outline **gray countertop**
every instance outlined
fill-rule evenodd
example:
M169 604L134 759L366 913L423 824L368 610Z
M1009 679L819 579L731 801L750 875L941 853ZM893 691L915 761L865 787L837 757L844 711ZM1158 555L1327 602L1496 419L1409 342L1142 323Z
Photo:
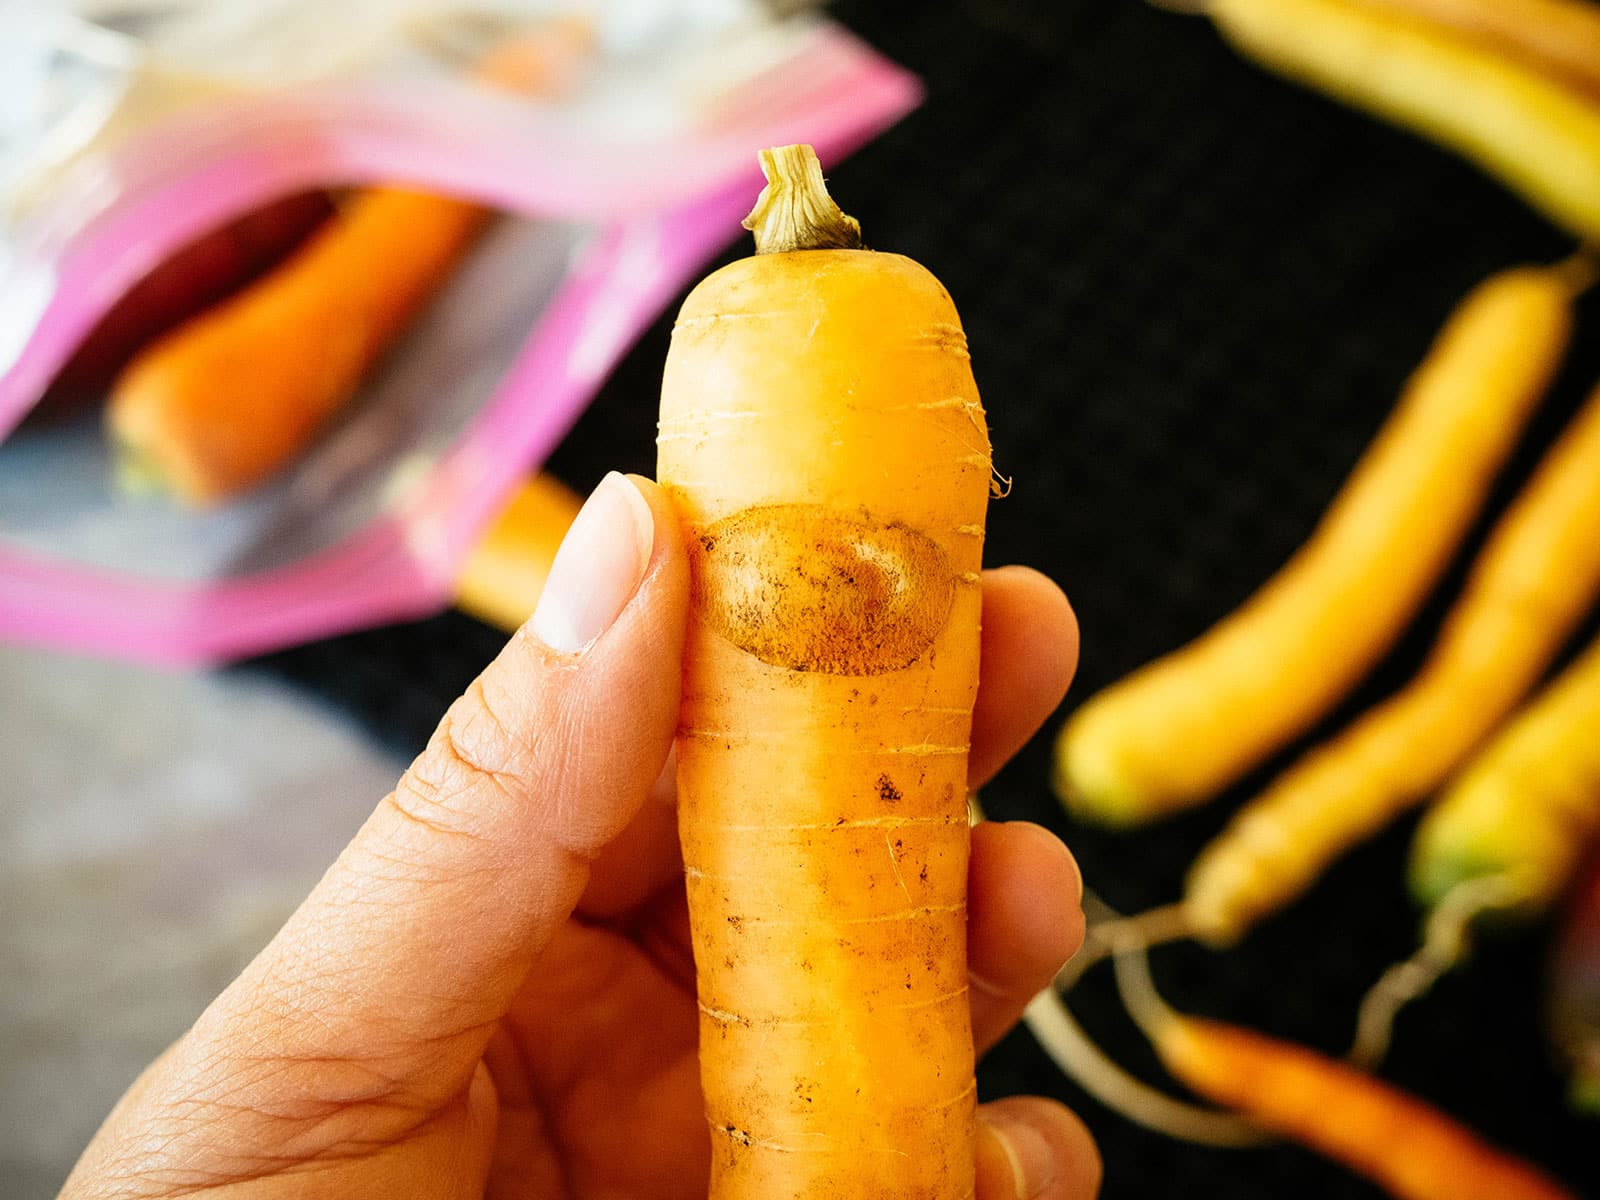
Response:
M355 726L281 684L248 672L169 673L34 650L0 646L0 1194L11 1200L53 1196L86 1140L136 1073L177 1035L274 932L396 778L403 764L371 744Z

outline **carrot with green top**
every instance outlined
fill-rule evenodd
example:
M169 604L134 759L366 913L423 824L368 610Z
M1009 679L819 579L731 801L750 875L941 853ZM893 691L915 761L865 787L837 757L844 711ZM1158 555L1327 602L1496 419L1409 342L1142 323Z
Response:
M1426 905L1436 905L1467 880L1497 876L1506 880L1513 906L1529 913L1545 911L1572 883L1588 840L1600 831L1600 638L1595 641L1471 761L1470 765L1425 815L1413 842L1410 872L1412 890ZM1567 564L1557 561L1554 568L1564 572Z
M1412 891L1429 909L1420 946L1409 958L1388 968L1362 999L1351 1059L1361 1065L1373 1067L1388 1050L1395 1016L1465 958L1475 926L1484 915L1529 920L1548 912L1572 885L1587 849L1600 831L1600 642L1599 638L1479 751L1453 784L1428 809L1413 840L1410 870Z

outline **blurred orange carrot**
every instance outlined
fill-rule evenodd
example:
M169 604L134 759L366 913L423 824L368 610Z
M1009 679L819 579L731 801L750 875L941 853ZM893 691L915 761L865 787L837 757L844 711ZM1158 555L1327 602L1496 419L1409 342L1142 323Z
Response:
M334 212L329 199L322 191L291 195L271 202L204 235L185 246L131 287L103 316L56 377L37 411L47 415L92 399L98 403L116 376L139 350L174 327L254 281L285 258Z
M474 204L402 188L386 187L362 192L290 259L248 290L180 327L140 354L116 381L106 418L124 477L161 488L194 505L215 504L266 482L296 458L354 393L362 379L440 287L483 226L488 212ZM487 82L530 94L570 76L570 62L588 36L585 27L562 21L498 47L482 62L478 75Z
M1575 1200L1575 1195L1536 1168L1484 1142L1477 1135L1416 1098L1341 1063L1302 1048L1226 1024L1168 1013L1148 1027L1158 1053L1169 1071L1199 1095L1241 1111L1257 1124L1318 1152L1379 1184L1400 1200Z
M285 264L243 293L188 322L139 355L115 383L106 419L124 469L191 503L211 505L264 483L302 452L444 280L480 228L487 214L474 205L398 188L381 188L360 194Z

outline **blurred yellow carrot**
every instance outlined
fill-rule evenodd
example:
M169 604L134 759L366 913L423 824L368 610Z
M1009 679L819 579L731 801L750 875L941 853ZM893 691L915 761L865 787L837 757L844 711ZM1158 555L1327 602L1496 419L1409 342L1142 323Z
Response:
M1202 6L1220 32L1245 58L1450 148L1500 180L1555 223L1583 239L1600 239L1600 110L1592 96L1539 69L1455 30L1399 12L1400 0L1382 6L1352 0L1210 0ZM1509 10L1518 4L1496 0Z
M1323 716L1390 646L1423 601L1480 508L1492 480L1545 390L1571 335L1573 294L1582 285L1568 268L1522 268L1499 273L1476 288L1453 314L1382 429L1303 548L1247 603L1195 641L1093 697L1067 722L1056 748L1056 789L1074 815L1103 824L1131 827L1207 801Z
M1309 886L1328 862L1411 805L1425 800L1510 713L1539 680L1600 594L1600 389L1596 390L1490 534L1424 666L1408 686L1329 742L1306 755L1244 809L1202 853L1188 877L1183 907L1190 929L1213 943L1231 942L1259 917L1280 907Z
M1516 907L1531 913L1546 910L1573 881L1588 842L1600 829L1600 638L1596 641L1478 754L1468 768L1425 815L1414 840L1410 871L1412 890L1425 904L1437 904L1465 881L1492 876L1504 877Z
M1518 60L1600 100L1600 7L1590 0L1356 0L1360 5L1403 16L1413 16L1451 29L1507 57Z

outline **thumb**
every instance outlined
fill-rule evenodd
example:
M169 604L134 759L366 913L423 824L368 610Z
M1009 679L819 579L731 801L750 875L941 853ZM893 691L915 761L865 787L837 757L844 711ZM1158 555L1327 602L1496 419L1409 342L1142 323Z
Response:
M281 933L194 1030L203 1040L208 1020L233 1042L293 1060L356 1063L421 1104L440 1103L465 1088L495 1022L503 1015L540 952L580 899L593 857L629 822L664 764L677 721L688 577L675 514L663 493L649 481L609 474L586 503L557 556L535 615L446 714L428 745Z

